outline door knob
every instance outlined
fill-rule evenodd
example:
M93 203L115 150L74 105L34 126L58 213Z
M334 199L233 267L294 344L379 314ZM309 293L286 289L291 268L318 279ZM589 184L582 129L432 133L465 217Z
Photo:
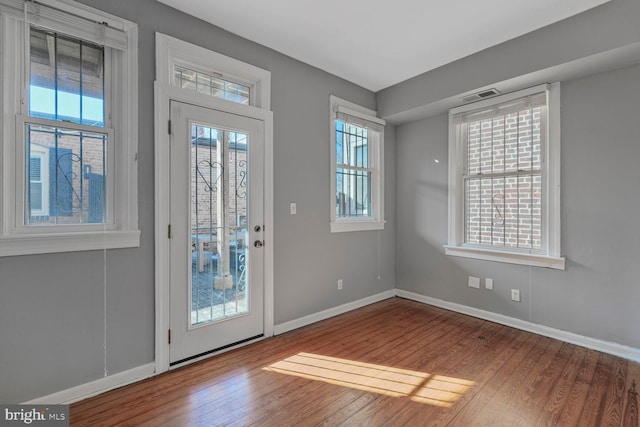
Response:
M255 242L254 240L254 245L256 248L260 248L263 247L264 243L262 240L256 240Z

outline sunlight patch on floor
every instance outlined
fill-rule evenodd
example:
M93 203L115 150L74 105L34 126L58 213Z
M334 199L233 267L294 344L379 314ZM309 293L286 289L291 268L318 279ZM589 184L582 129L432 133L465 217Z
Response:
M467 380L403 369L302 352L263 368L267 371L290 375L331 384L394 397L410 397L412 401L443 407L451 407L475 383Z

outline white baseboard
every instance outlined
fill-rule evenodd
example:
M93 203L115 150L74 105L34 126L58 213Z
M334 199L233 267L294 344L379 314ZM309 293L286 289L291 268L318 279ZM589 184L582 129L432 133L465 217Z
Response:
M61 391L26 402L23 404L68 404L103 393L150 377L155 374L155 363L150 363L125 371Z
M278 335L301 327L345 313L383 300L394 297L396 294L395 289L387 291L329 309L290 321L275 325L274 330L274 335Z
M601 340L565 331L507 316L471 307L421 295L412 292L396 289L395 292L396 296L416 301L490 321L540 335L599 351L637 362L640 362L640 349L631 347L616 343Z

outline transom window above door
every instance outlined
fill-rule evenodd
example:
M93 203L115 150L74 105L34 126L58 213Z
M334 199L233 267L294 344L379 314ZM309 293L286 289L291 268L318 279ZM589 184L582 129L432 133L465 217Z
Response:
M221 75L214 75L195 71L179 65L175 65L174 70L174 84L184 89L189 89L215 97L242 104L249 105L250 101L250 87L224 79Z

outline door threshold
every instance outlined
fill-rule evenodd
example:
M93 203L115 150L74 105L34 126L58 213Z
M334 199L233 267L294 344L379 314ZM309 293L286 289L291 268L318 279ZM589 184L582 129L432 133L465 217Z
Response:
M264 334L260 334L255 336L238 341L224 346L209 350L205 352L195 355L173 362L169 363L169 368L173 369L180 366L195 362L220 353L240 347L260 340L264 338Z

